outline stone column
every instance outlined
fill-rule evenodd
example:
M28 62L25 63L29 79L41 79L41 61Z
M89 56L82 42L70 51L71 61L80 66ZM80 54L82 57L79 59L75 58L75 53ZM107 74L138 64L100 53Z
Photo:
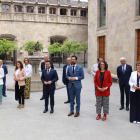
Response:
M26 5L24 2L23 7L23 21L27 20L26 19ZM25 0L23 1L25 2Z
M14 6L13 2L11 2L11 6L10 10L11 16L11 20L15 19L13 18L14 16Z
M57 22L60 22L60 7L58 7L57 10Z
M67 9L67 13L68 21L66 22L70 23L71 21L70 22L71 18L71 13L70 15L71 8L69 8Z
M2 12L2 3L0 1L0 12Z
M36 0L35 11L34 10L35 14L35 21L38 21L38 0Z

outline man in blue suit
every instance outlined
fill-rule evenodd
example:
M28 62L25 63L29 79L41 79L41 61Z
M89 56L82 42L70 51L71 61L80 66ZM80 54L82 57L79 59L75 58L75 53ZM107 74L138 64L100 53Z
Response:
M6 65L3 65L3 61L1 60L0 60L2 63L2 68L4 69L4 73L3 84L3 96L6 97L7 97L6 92L6 74L8 74L8 70Z
M42 112L45 113L48 111L48 101L50 95L50 105L51 109L50 113L52 114L54 111L54 97L55 87L55 83L58 79L58 76L56 70L52 69L51 67L51 63L50 61L46 61L46 70L45 68L42 72L41 80L43 84L43 91L45 98L45 110Z
M49 60L49 58L46 54L44 57L44 62L41 63L41 70L42 72L45 68L46 70L46 63L45 62ZM40 99L41 100L45 99L44 98L44 92L42 96ZM54 69L53 63L51 61L51 68Z
M69 87L70 99L70 113L67 115L70 116L74 114L74 100L76 96L76 104L77 104L76 108L76 112L74 116L74 117L78 117L80 114L80 95L82 86L81 81L83 78L84 80L84 72L82 67L76 64L77 62L77 58L76 56L72 56L71 58L72 64L73 65L69 66L67 73L67 79L69 80L68 89Z
M70 103L70 97L68 87L69 80L67 78L67 71L69 66L71 66L71 58L67 58L67 64L63 66L63 72L62 77L62 81L64 84L65 86L66 84L67 93L68 99L65 103L64 101L65 105L66 103Z
M126 99L126 111L129 111L129 98L130 94L129 96L130 91L129 80L131 75L132 69L132 67L130 65L126 64L126 59L123 57L120 59L121 65L117 67L117 77L118 75L120 90L121 96L120 100L121 98L121 105L120 110L124 109L124 91L125 89Z

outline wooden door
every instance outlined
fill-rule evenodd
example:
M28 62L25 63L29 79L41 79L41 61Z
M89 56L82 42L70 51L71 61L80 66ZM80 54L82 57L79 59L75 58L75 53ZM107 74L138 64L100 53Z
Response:
M101 36L100 38L99 36L99 57L102 57L104 61L105 59L105 36Z
M137 61L140 61L140 30L137 30Z

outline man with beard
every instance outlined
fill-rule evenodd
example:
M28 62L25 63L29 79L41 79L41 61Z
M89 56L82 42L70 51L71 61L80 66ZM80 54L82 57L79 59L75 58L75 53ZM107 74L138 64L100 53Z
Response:
M84 80L84 72L82 67L78 65L77 64L77 58L76 56L72 56L71 58L72 64L73 65L69 66L67 73L67 79L69 80L68 87L70 95L70 113L67 115L70 116L74 114L74 100L76 96L76 104L77 104L76 108L76 112L74 116L74 117L78 117L80 114L80 95L82 86L81 81L83 78Z
M46 70L45 68L42 72L41 80L43 84L43 89L45 100L45 110L42 112L45 113L48 111L48 105L49 95L50 97L50 106L51 110L50 113L52 114L54 111L54 97L55 87L55 83L58 79L58 76L56 70L52 69L51 67L51 63L50 61L46 61Z
M46 70L46 61L50 60L49 59L49 58L46 54L44 57L44 62L41 63L41 70L42 72L45 68ZM53 63L51 62L50 61L51 65L51 68L54 69ZM44 99L44 91L43 94L41 98L39 99L42 100Z

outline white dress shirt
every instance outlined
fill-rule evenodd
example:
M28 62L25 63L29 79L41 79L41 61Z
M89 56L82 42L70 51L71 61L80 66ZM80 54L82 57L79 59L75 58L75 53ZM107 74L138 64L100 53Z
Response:
M49 69L45 69L47 70L48 73L48 70L49 70L49 71L48 75L50 73L51 67Z
M133 73L132 71L129 82L130 87L130 91L135 92L135 88L134 90L133 85L137 86L137 71L134 71Z
M26 72L26 74L27 78L31 77L32 69L32 67L29 63L26 67L25 63L23 66Z
M75 64L74 67L74 72L75 70L77 64ZM78 77L75 77L75 80L78 80ZM73 64L72 66L72 72L73 70Z
M94 80L94 78L96 74L96 71L100 70L98 68L98 63L96 64L94 64L92 68L91 73L93 77L93 82Z
M1 65L0 72L0 85L3 85L3 83L4 71Z
M20 69L19 67L16 71L15 75L17 79L18 74L20 70Z
M122 70L123 72L123 68L124 66L124 71L126 71L126 63L123 67L122 65Z

